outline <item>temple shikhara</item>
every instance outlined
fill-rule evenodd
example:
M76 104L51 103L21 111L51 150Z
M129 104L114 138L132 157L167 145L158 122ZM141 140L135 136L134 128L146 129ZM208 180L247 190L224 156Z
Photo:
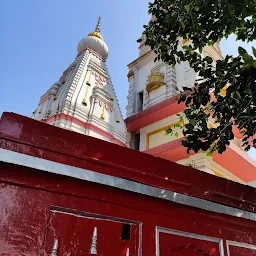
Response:
M182 146L183 132L176 126L183 127L186 120L180 118L186 105L177 103L177 98L183 87L193 87L198 74L185 62L172 67L161 61L153 62L157 54L145 44L145 36L140 44L138 58L128 65L128 74L129 88L126 120L122 115L110 76L106 62L109 50L100 32L101 18L99 18L94 32L90 33L78 43L76 57L62 75L41 97L38 105L31 118L4 112L0 120L0 255L23 256L154 256L256 256L256 162L245 153L242 147L242 135L234 128L235 138L227 149L222 155L215 153L210 157L204 152L187 154L186 149ZM214 63L223 56L218 43L204 48L202 55L211 56ZM173 135L164 136L168 126L175 127ZM190 43L181 39L180 45ZM225 88L220 92L225 96ZM209 126L215 126L213 121Z
M41 98L38 107L33 113L32 118L52 125L98 138L125 146L126 128L118 103L107 67L106 62L109 50L100 33L100 27L101 17L99 19L94 32L88 34L88 36L80 40L77 47L77 57L63 73L60 79L50 87L46 93Z

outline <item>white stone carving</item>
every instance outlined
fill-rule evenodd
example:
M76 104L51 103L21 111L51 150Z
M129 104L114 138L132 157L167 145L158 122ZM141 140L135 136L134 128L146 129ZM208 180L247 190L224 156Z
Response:
M59 240L55 239L52 251L50 256L57 256L58 242L58 241Z
M93 235L92 238L92 242L90 250L90 254L97 254L97 247L96 249L97 245L97 227L94 227Z

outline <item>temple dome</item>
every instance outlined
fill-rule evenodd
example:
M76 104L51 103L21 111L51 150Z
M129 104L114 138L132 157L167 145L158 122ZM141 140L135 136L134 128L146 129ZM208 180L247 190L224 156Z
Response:
M105 60L106 60L108 56L109 50L106 44L101 38L94 36L86 36L88 37L84 38L81 40L80 41L77 48L78 54L87 48L89 48L96 52L97 53Z
M78 54L82 52L84 50L88 48L91 49L97 53L105 60L106 60L108 56L109 50L103 38L100 33L100 27L101 17L99 17L96 27L94 32L89 33L87 37L82 39L79 43L77 48L78 52Z

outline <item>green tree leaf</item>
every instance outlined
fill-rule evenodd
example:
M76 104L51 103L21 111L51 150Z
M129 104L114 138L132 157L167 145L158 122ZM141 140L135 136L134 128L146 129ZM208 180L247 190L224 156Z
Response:
M252 49L252 50L255 57L256 57L256 50L253 46Z
M185 5L184 7L187 13L189 13L191 9L191 5L189 4Z
M208 64L212 64L213 60L210 56L206 56L205 59L206 60Z
M238 52L241 56L245 56L243 55L247 54L247 52L243 47L239 46L238 48Z

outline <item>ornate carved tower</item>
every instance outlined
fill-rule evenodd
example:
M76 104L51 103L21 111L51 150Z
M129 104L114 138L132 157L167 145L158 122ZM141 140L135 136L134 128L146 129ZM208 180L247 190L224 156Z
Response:
M91 33L80 41L77 48L78 54L76 58L64 72L60 79L50 87L48 91L41 97L38 107L33 113L32 118L45 122L49 124L105 140L125 146L126 128L118 103L111 80L106 64L109 50L100 33L100 24L101 18L99 18L95 31Z

